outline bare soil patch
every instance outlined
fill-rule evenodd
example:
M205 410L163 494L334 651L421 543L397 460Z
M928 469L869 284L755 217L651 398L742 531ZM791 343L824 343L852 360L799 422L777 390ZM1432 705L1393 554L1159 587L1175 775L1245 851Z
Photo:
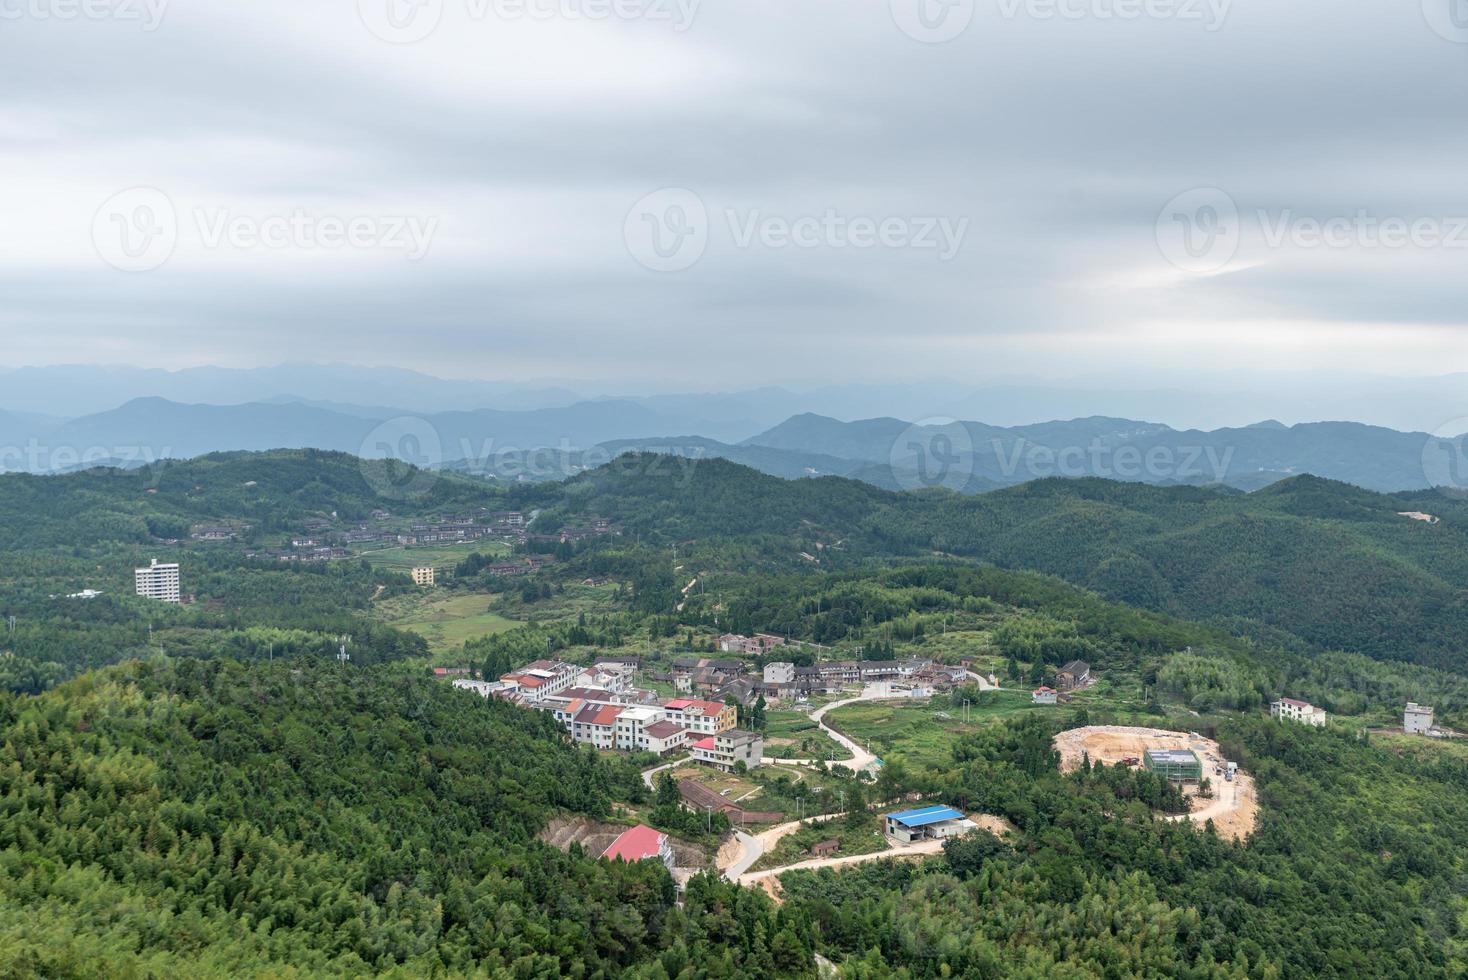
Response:
M1117 726L1089 726L1063 732L1056 736L1055 745L1061 756L1061 771L1070 772L1079 768L1083 754L1093 763L1114 765L1127 759L1140 759L1148 749L1191 749L1203 763L1203 774L1211 783L1213 799L1198 797L1196 786L1184 789L1193 799L1193 812L1169 819L1190 819L1200 824L1211 819L1219 836L1238 841L1246 839L1256 828L1258 807L1254 781L1246 772L1238 771L1231 783L1215 770L1228 764L1216 741L1192 734L1145 728Z

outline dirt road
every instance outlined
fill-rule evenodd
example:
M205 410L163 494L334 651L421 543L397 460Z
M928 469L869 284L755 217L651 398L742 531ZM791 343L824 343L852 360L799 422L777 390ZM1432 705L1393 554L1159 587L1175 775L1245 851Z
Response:
M765 853L774 848L780 840L806 826L820 823L837 817L841 814L824 814L802 820L793 821L775 826L756 835L749 835L741 831L734 832L738 848L727 854L721 851L719 859L721 868L729 880L736 881Z
M757 885L767 879L771 879L792 870L813 869L849 866L879 860L916 858L941 853L943 841L929 840L909 845L893 844L886 850L865 854L823 859L814 859L779 868L744 874L730 878L745 886Z

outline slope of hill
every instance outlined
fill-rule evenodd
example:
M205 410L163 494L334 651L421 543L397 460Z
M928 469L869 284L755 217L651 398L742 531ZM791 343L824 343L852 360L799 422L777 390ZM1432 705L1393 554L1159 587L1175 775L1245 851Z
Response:
M1222 488L1158 487L1097 480L1047 480L969 498L946 493L892 494L854 481L835 478L786 482L717 459L696 465L685 477L651 465L610 467L580 476L561 488L545 488L536 499L547 505L605 514L641 534L677 539L764 536L796 563L798 553L820 555L828 567L885 556L937 553L1048 572L1117 599L1190 618L1240 619L1289 631L1318 646L1353 649L1383 658L1462 668L1468 640L1468 507L1438 494L1387 496L1312 477L1298 477L1251 496ZM1421 510L1441 516L1436 525L1405 518L1398 512Z
M614 799L642 798L637 771L571 747L550 717L451 689L407 671L161 660L112 668L33 699L0 700L0 972L6 976L191 976L426 975L615 976L659 957L738 958L743 928L778 931L769 902L743 902L727 938L683 936L672 881L658 863L628 865L561 853L534 838L557 810L605 818ZM810 957L793 952L785 968L803 974Z

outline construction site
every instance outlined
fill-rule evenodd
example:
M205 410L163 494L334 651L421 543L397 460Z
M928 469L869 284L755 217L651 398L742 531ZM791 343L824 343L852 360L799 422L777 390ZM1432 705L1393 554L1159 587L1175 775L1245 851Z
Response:
M1089 726L1060 733L1054 740L1063 773L1077 770L1085 757L1093 764L1136 766L1152 771L1177 783L1192 802L1192 812L1168 819L1190 819L1199 824L1211 819L1219 835L1235 840L1247 838L1254 830L1258 807L1253 778L1224 757L1217 742L1197 734L1126 726ZM1201 795L1201 780L1208 780L1211 797Z

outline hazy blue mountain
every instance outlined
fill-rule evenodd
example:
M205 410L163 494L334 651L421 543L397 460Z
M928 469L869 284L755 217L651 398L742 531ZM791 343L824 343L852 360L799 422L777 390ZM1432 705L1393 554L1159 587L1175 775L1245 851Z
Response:
M970 492L1051 477L1097 477L1162 485L1219 483L1252 490L1289 476L1307 473L1381 491L1413 490L1446 483L1457 486L1463 479L1447 469L1454 448L1424 433L1402 432L1350 422L1307 423L1288 427L1272 421L1242 428L1180 431L1164 425L1116 418L1093 417L1006 428L971 422L916 426L889 417L849 422L803 414L746 441L745 445L865 460L876 470L893 469L897 485L909 487L939 485ZM918 475L914 485L903 473Z
M487 408L527 410L568 405L583 399L579 394L563 388L521 383L448 380L400 368L339 365L285 364L280 366L246 369L199 367L177 371L83 365L26 367L0 372L0 409L42 413L69 418L104 412L137 398L156 397L188 404L234 405L288 397L357 404L405 405L420 413Z
M448 461L486 459L544 447L572 452L584 450L613 439L666 437L686 431L688 426L701 426L712 435L738 438L748 434L746 427L657 412L627 401L584 402L569 406L520 412L487 410L379 417L390 410L340 405L341 411L292 401L230 405L184 404L160 398L139 398L114 409L55 424L12 415L0 416L0 446L26 447L32 441L40 442L39 452L13 453L0 467L40 471L71 470L84 463L151 461L164 458L187 458L219 451L315 448L372 457L389 455L432 466Z

